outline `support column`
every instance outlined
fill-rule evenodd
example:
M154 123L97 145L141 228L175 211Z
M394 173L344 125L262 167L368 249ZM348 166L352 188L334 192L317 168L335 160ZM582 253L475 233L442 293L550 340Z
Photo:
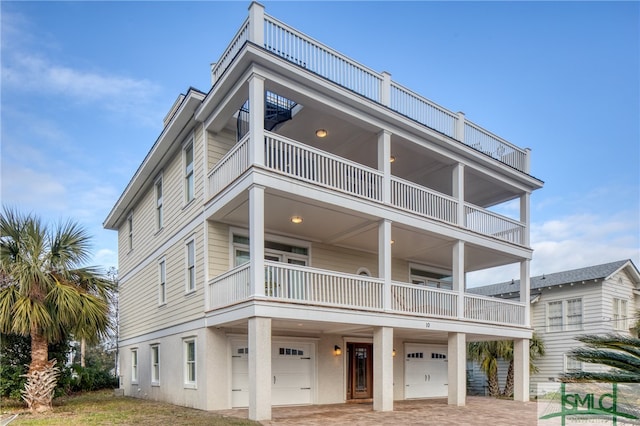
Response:
M452 268L453 290L457 292L458 301L457 306L457 314L458 318L463 319L465 316L464 310L465 280L465 271L464 267L465 261L465 245L464 241L459 240L454 243L452 254Z
M529 401L530 372L529 367L530 362L529 357L529 339L514 339L514 350L513 354L514 360L514 401Z
M520 264L520 302L524 304L524 325L528 327L531 325L531 314L530 291L530 260L523 260Z
M464 164L459 163L453 168L452 183L452 196L457 200L456 223L461 227L466 227L464 212Z
M457 114L457 118L455 130L455 135L457 140L461 142L465 143L464 131L465 129L465 116L464 112L459 111Z
M249 7L249 29L248 40L263 48L264 42L264 6L254 0Z
M382 105L386 106L390 106L391 88L391 74L386 71L381 72L383 78L381 84L381 96L380 101Z
M250 258L251 294L258 296L265 296L265 290L264 253L264 187L255 185L249 189L249 241Z
M466 401L466 335L463 333L448 333L448 405L464 406Z
M382 192L382 202L389 205L391 201L391 154L390 141L391 133L383 129L378 135L378 170L383 173Z
M378 237L379 242L378 249L378 261L379 277L384 280L383 295L383 307L386 311L391 309L391 260L392 256L391 231L391 221L385 219L379 222Z
M271 318L255 317L250 317L248 325L249 372L249 419L257 421L267 420L271 420L272 390L272 376L271 327Z
M249 78L248 82L249 88L249 121L250 143L250 164L264 165L264 114L265 116L264 108L265 104L264 79L261 75L253 74Z
M522 244L528 248L530 244L530 231L531 233L530 224L530 193L525 193L520 196L520 221L525 227L523 232L522 239Z
M393 411L393 328L389 327L374 327L373 352L373 384L374 396L373 407L374 411Z

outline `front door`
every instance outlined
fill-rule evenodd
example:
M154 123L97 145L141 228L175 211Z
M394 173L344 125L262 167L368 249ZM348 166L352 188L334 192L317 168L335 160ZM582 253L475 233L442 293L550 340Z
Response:
M373 345L369 343L347 343L348 353L348 373L347 400L371 399L373 396Z

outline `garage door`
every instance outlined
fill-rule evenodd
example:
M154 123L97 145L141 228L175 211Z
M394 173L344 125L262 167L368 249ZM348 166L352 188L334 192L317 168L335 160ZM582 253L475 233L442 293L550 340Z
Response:
M311 404L313 400L313 375L314 369L313 344L307 343L285 342L272 342L272 405L290 405ZM248 407L249 380L248 373L248 345L244 343L237 343L232 345L232 407Z
M437 345L407 344L405 347L405 399L415 398L436 397L446 397L448 393L448 381L447 346Z

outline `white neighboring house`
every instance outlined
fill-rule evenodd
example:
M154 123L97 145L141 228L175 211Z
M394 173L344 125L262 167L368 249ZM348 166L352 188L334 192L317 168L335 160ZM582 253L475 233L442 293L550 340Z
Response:
M209 410L248 407L251 420L270 419L272 405L323 404L373 400L373 410L392 411L394 399L444 397L453 405L466 404L466 342L484 339L513 339L516 346L516 399L528 400L529 379L526 348L532 332L529 323L530 195L543 184L529 173L530 151L510 143L465 118L392 81L390 74L373 71L266 14L262 5L252 2L247 18L211 70L212 86L203 91L190 89L173 104L157 140L106 219L104 227L118 231L120 298L120 350L121 386L126 394ZM517 302L467 293L465 273L513 263L519 264L523 298ZM521 210L515 219L496 214L488 208L517 199Z
M557 381L562 374L573 371L596 371L605 367L599 365L584 363L574 360L566 355L572 349L581 345L574 337L586 334L604 334L614 332L629 336L637 319L637 313L640 308L640 273L632 260L623 260L614 262L561 272L531 277L531 323L535 331L545 343L546 355L535 363L539 371L531 376L531 392L535 393L537 385ZM513 281L469 289L468 291L477 294L518 300L520 292L518 279ZM486 378L476 365L469 365L472 391L481 394ZM506 373L506 364L501 362L499 373L502 387Z

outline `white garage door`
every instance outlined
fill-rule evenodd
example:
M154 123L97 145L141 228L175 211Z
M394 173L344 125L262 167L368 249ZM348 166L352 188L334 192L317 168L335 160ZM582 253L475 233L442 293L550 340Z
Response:
M435 345L407 344L405 347L405 399L415 398L436 397L446 397L448 393L448 379L447 346Z
M285 342L272 342L272 405L290 405L311 404L313 400L313 377L314 367L313 344L307 343ZM248 373L248 345L244 343L237 343L232 345L232 407L248 407L249 380Z

